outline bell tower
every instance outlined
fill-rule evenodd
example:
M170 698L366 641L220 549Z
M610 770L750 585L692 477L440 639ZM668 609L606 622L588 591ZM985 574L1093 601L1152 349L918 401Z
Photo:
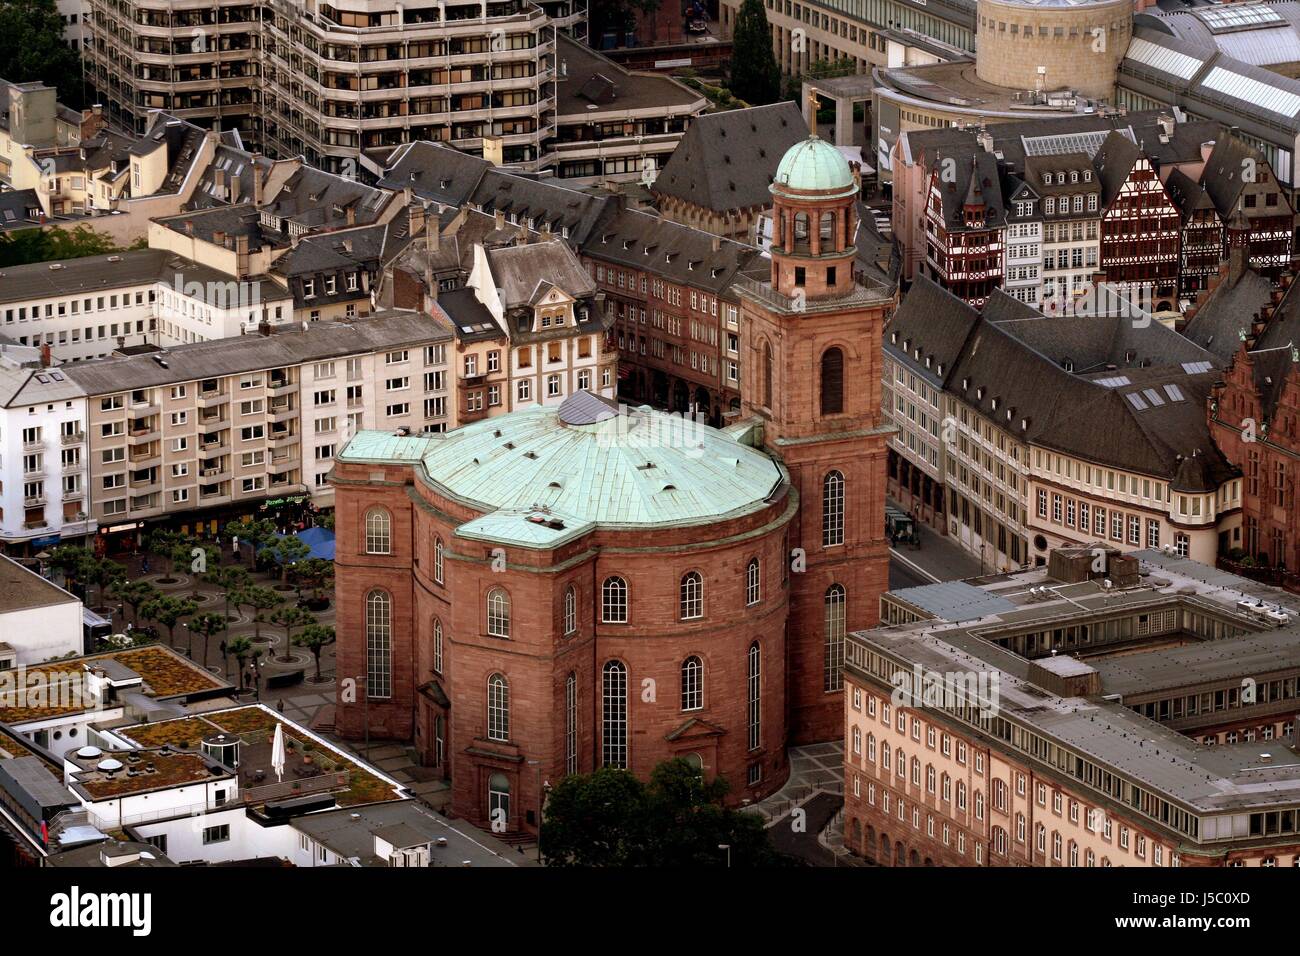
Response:
M792 743L837 739L843 734L842 665L846 632L873 626L878 620L879 594L888 588L888 547L884 524L886 438L893 429L881 422L881 352L883 324L896 303L892 292L863 283L855 273L858 182L842 153L814 135L790 148L779 164L773 183L773 230L769 281L742 280L743 415L761 420L764 446L784 463L799 494L799 515L791 525L787 662Z

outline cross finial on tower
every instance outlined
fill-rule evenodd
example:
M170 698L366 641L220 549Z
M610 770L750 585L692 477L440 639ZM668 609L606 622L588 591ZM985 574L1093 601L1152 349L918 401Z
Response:
M810 114L810 120L809 124L810 130L810 135L814 137L817 135L817 115L819 103L818 90L814 87L809 87L809 102L812 108Z

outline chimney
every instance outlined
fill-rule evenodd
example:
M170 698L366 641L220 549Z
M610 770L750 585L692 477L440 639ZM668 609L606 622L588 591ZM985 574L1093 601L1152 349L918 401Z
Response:
M43 343L40 347L40 361L42 367L47 368L51 366L52 359L51 348L49 344Z
M240 198L240 189L241 185L239 177L231 177L229 183L229 202L232 204L238 203Z
M227 170L220 168L214 169L214 182L215 190L221 194L223 199L226 187Z
M346 224L353 227L356 223L356 211L354 205L349 205L345 212Z
M212 238L213 243L220 246L225 246L227 237L225 231L214 231Z
M407 206L408 214L409 236L414 237L420 235L425 228L426 222L426 206L420 201L411 201Z
M250 173L253 183L253 195L252 200L254 205L260 207L263 201L263 186L261 170L259 164L262 158L261 153L254 153Z
M495 224L495 228L501 230L505 228L506 220L505 213L499 209L494 212Z
M711 251L714 253L719 253L721 248L721 237L714 235L711 238Z
M185 231L188 236L193 236L194 232L194 225L192 220L186 220L184 223Z
M269 337L271 334L271 326L269 321L265 316L258 322L258 333L264 337Z
M525 222L519 221L515 244L521 246L528 244L529 240L529 232Z
M993 153L993 138L991 133L986 129L980 129L976 137L977 145L984 151L988 153Z

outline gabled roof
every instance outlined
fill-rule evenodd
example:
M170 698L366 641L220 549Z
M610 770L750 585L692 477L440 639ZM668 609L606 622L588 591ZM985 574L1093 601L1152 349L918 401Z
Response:
M1001 178L996 157L982 149L970 154L961 153L952 156L941 150L932 169L940 192L943 221L948 232L997 228L1006 221L1006 203L1003 196ZM982 224L972 227L966 225L963 208L971 204L982 205L985 211ZM954 161L949 165L945 162L949 159Z
M531 243L487 250L486 255L503 304L507 310L530 305L541 285L545 283L560 289L573 298L578 299L594 294L596 290L595 283L566 243L556 239L551 241Z
M808 128L796 103L787 101L771 105L706 114L695 118L655 181L651 191L718 212L771 205L770 187L775 170L788 149L808 137Z
M486 160L437 143L418 141L401 146L391 156L384 175L379 181L379 186L396 190L410 188L416 197L458 207L467 202L492 164Z
M1117 132L1111 132L1092 159L1102 188L1100 202L1103 209L1109 207L1143 156L1138 146Z
M1174 169L1165 182L1166 192L1179 211L1184 224L1196 213L1202 211L1215 211L1215 204L1201 184L1187 175L1180 169Z
M1206 300L1199 306L1183 330L1183 335L1196 345L1212 353L1220 366L1226 366L1241 346L1241 331L1249 332L1252 324L1260 309L1271 302L1272 284L1268 279L1247 268L1234 282L1228 275L1212 290Z
M555 234L566 233L571 242L582 243L587 237L609 196L589 194L552 183L533 180L496 169L489 169L484 175L470 197L470 202L485 212L501 211L513 222L531 223L533 228L540 230L547 224Z

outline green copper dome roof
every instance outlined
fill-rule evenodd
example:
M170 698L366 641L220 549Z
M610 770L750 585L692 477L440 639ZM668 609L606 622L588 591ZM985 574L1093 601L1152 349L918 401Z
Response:
M791 190L824 194L843 195L856 190L857 186L847 160L837 148L814 135L794 145L787 151L779 164L774 178L773 189Z

